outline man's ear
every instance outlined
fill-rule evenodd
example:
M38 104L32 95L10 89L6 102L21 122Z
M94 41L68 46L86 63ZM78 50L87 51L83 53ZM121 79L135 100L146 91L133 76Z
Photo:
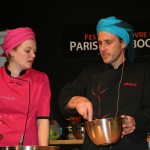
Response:
M123 40L122 42L122 48L125 49L126 48L126 44Z

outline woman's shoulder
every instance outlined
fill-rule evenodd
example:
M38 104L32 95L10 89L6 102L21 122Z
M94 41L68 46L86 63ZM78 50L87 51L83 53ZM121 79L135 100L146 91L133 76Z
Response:
M32 68L28 70L28 73L32 75L33 76L35 77L33 78L47 78L48 76L45 72L41 71L40 71Z
M0 66L0 71L4 70L6 68L4 66Z

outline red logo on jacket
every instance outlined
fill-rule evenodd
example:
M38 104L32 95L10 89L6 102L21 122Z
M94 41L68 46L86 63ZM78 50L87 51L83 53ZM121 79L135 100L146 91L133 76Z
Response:
M137 86L137 83L132 83L126 82L125 81L124 86L128 86L135 87Z

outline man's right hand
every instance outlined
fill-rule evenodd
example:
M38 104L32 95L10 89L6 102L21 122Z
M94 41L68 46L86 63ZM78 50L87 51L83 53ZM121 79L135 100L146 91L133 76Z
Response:
M68 101L67 108L72 109L76 109L79 114L85 119L89 121L91 121L93 116L93 106L91 102L85 97L79 96L74 96L74 98L73 96L69 102Z

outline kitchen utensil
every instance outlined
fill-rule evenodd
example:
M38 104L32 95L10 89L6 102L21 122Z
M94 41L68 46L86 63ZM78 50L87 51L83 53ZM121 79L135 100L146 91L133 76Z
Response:
M85 131L84 127L80 125L74 124L72 124L72 128L73 134L76 139L84 139Z
M92 142L96 145L107 145L118 142L122 134L122 118L120 117L115 117L111 118L106 118L98 119L86 122L85 124L85 128L88 135Z
M59 150L59 146L7 146L5 147L0 147L0 150Z

